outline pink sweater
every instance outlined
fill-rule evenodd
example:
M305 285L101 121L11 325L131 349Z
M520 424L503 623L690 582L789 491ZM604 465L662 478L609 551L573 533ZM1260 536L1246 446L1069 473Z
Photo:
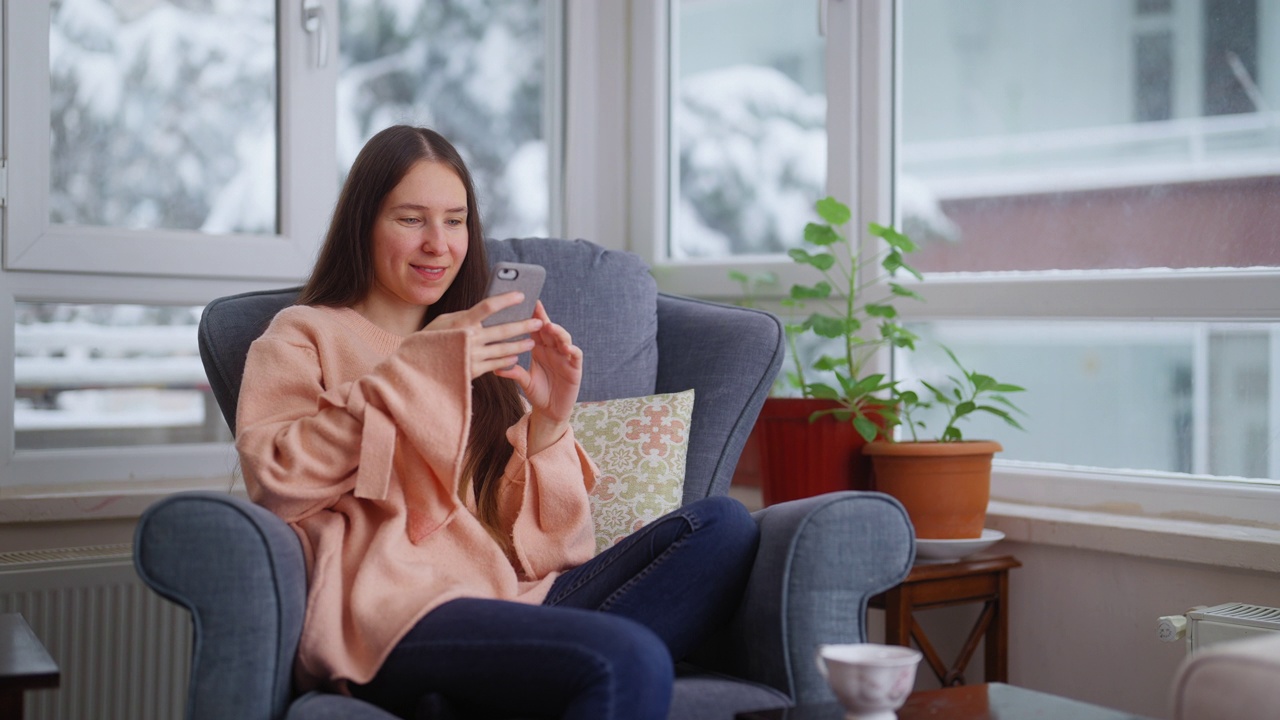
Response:
M477 597L540 604L558 573L588 560L595 549L587 495L595 480L595 468L570 433L533 457L526 457L527 415L506 432L514 451L503 478L499 500L502 528L512 540L516 558L510 560L477 519L472 493L463 504L457 492L470 415L469 335L460 330L420 331L406 339L381 330L352 309L294 306L281 311L249 351L238 406L237 445L250 497L290 523L301 539L310 583L303 629L295 670L300 686L345 689L345 681L369 682L397 641L427 612L452 598Z

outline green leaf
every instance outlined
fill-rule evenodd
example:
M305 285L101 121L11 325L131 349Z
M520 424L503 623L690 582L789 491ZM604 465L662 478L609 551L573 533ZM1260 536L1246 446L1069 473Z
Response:
M818 370L828 371L847 367L847 360L826 355L823 355L814 362L812 367Z
M952 360L953 364L963 371L967 372L962 364L952 350L944 345L939 347L941 347L949 357Z
M849 318L840 318L818 314L814 314L807 320L815 334L825 338L840 338L851 332L855 332L858 328L852 326L857 321Z
M975 390L975 394L986 392L993 389L997 383L993 377L976 373L969 374L969 380L973 385Z
M898 393L897 397L904 405L911 406L917 406L921 404L918 394L914 391L909 390Z
M995 392L1026 392L1025 388L1020 386L1004 383L998 383L991 389Z
M911 298L923 302L924 300L923 296L908 288L896 283L888 283L889 286L893 295L903 297Z
M1008 399L1001 395L992 395L988 398L992 401L998 402L1017 412L1022 413L1024 412L1018 406Z
M730 270L728 275L730 279L736 282L745 284L749 282L750 278L743 272L735 270Z
M919 339L916 334L896 323L889 322L885 322L880 325L881 336L890 343L893 347L904 348L915 350L915 342Z
M902 423L901 416L897 412L890 408L886 407L881 407L876 409L875 413L882 418L886 426L892 427Z
M971 401L962 401L956 405L953 411L953 417L957 419L973 412L977 407L975 403Z
M872 421L864 416L854 417L853 424L858 433L865 441L870 442L874 441L879 432L879 427Z
M830 284L825 281L822 281L813 286L793 285L790 292L791 298L796 300L817 299L823 299L830 296L832 289Z
M801 248L793 248L788 251L788 255L797 263L810 265L822 271L830 269L835 264L835 257L827 253L810 254L809 252Z
M830 224L838 226L849 222L852 216L850 208L846 205L836 200L832 197L827 197L817 201L815 207L820 217Z
M832 255L828 253L819 253L810 257L809 264L822 271L828 270L835 264L836 258Z
M902 252L914 252L919 249L916 244L907 236L890 227L883 226L876 223L869 223L868 228L868 232L872 235L881 238L893 249Z
M849 395L853 396L866 395L884 388L886 385L884 382L885 374L881 373L867 376L858 381L849 388Z
M873 317L892 318L897 317L897 312L893 305L878 303L867 303L864 307L865 311L868 315Z
M832 226L810 223L806 225L804 232L804 241L817 246L828 246L843 241L844 237L839 234Z
M940 439L945 442L957 442L963 440L961 430L953 426L950 426L945 429Z
M841 396L836 390L828 385L821 383L811 383L806 386L806 392L816 398L823 399L837 399Z
M937 402L944 405L949 406L953 404L949 397L939 389L925 381L921 380L920 383L933 393Z

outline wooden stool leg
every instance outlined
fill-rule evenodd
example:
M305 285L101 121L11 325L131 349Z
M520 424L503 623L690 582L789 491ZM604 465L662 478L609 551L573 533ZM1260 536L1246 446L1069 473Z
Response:
M1008 571L1003 571L998 574L998 596L993 602L997 605L995 609L995 621L990 624L987 630L986 639L984 673L986 682L1008 683L1008 616L1009 612L1008 599Z
M889 644L909 647L911 643L911 633L913 621L911 600L908 593L899 585L885 593L885 643Z
M0 691L0 718L12 718L16 720L23 720L24 704L23 689L14 690Z

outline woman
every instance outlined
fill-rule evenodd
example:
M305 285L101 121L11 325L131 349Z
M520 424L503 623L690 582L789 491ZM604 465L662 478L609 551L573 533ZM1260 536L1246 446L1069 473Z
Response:
M308 604L295 668L300 689L325 686L356 695L407 718L426 697L442 697L459 713L479 717L539 716L596 720L666 718L674 665L736 607L758 542L755 524L737 502L717 497L689 504L594 558L588 498L595 468L575 441L568 422L582 377L582 352L539 303L532 319L485 328L484 318L521 300L517 292L485 299L488 266L472 180L459 154L443 137L427 129L397 126L380 132L360 151L341 193L324 246L296 305L282 311L250 349L239 400L237 443L250 496L292 524L301 538L308 570ZM526 350L532 354L528 370L513 363Z

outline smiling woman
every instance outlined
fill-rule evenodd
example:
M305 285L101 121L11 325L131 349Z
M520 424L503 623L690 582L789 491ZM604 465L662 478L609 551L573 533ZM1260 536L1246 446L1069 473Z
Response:
M426 160L415 164L385 199L372 230L374 282L368 295L355 305L356 309L384 329L406 336L422 327L427 307L438 302L452 283L467 256L468 236L466 221L468 214L467 192L456 172L444 163Z

